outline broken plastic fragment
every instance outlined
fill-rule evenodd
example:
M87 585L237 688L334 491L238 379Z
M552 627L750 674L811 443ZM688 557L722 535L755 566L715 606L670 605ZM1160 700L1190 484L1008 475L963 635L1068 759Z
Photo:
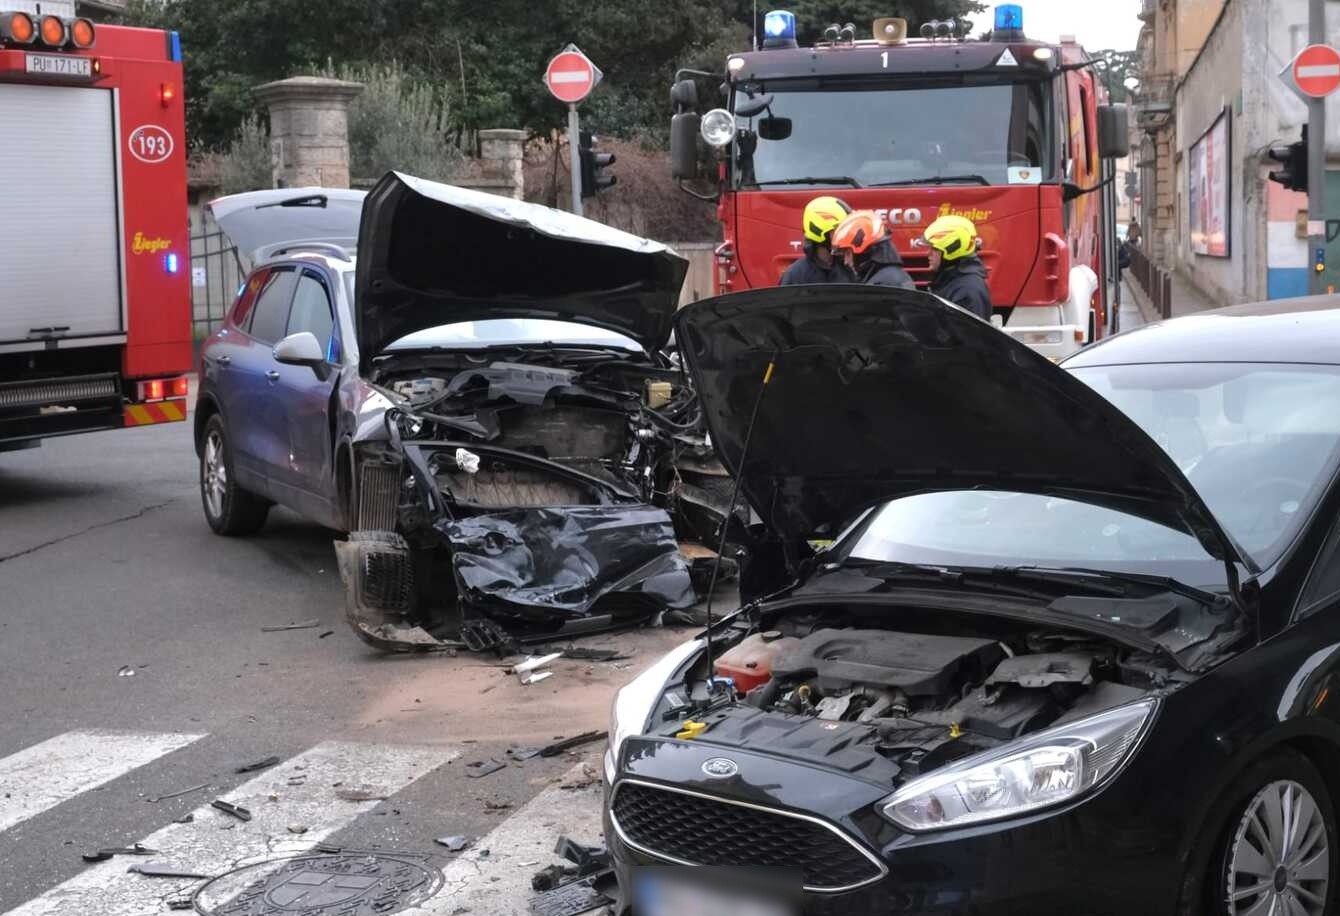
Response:
M473 841L469 837L458 835L439 837L434 841L447 848L452 852L460 852L466 849Z
M480 456L464 448L458 448L455 454L455 460L460 470L472 475L479 471L480 463Z

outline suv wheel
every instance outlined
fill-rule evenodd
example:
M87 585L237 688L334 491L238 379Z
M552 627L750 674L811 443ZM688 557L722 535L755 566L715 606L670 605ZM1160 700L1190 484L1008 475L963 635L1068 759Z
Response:
M218 534L228 536L251 534L263 527L270 505L259 497L240 488L235 481L231 451L222 418L215 414L206 424L200 459L200 487L204 514L211 528Z

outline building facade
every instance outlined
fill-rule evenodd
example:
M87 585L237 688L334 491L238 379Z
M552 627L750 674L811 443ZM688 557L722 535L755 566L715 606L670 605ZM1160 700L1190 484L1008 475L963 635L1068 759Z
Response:
M1136 102L1136 121L1142 132L1138 149L1142 221L1151 257L1161 266L1177 270L1215 302L1232 303L1303 295L1307 293L1309 261L1306 237L1307 197L1268 180L1268 173L1279 165L1267 156L1268 149L1298 140L1307 116L1306 105L1279 76L1308 41L1308 0L1145 0L1141 44L1141 85ZM1327 154L1340 154L1340 99L1328 101ZM1327 3L1327 36L1332 45L1340 36L1340 4ZM1340 241L1326 258L1328 264L1340 263ZM1327 268L1326 281L1340 286L1340 271ZM1328 172L1328 187L1340 183L1340 172Z

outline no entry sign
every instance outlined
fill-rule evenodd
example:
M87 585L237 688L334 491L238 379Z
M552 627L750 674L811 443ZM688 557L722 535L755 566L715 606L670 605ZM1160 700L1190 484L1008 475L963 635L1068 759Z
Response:
M1301 93L1314 98L1324 98L1340 87L1340 53L1330 46L1317 44L1304 48L1293 61L1292 72L1295 84Z
M570 44L550 61L545 74L544 80L551 94L560 101L570 104L576 104L586 98L599 82L602 75L599 69L574 45Z

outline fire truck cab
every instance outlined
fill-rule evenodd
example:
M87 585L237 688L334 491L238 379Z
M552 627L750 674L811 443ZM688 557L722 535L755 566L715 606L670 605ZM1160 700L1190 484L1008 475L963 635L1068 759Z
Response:
M0 198L0 451L33 446L48 436L184 420L192 346L189 228L180 40L171 32L96 24L76 15L73 0L0 0L0 173L10 177L10 191Z
M835 194L854 208L874 210L885 217L904 266L922 288L930 282L926 253L912 244L939 215L962 214L977 224L998 326L1045 355L1060 359L1111 330L1116 283L1113 158L1125 155L1128 145L1125 107L1110 104L1093 62L1073 40L1051 45L1026 38L1021 7L1009 3L996 9L995 29L984 40L967 39L958 23L926 23L920 39L909 39L904 19L877 19L872 40L856 40L854 26L831 26L814 47L799 47L793 14L778 10L765 15L762 48L728 57L725 76L682 71L672 90L672 169L687 192L716 201L724 238L717 252L717 293L775 285L786 267L802 254L801 212L816 194ZM699 115L699 88L720 84L725 106ZM716 161L715 188L695 190L706 157Z

